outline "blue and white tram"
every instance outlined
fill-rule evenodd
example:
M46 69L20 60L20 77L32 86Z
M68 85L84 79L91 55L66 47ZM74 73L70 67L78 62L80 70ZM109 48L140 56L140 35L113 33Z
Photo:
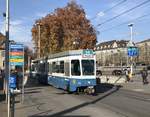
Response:
M71 50L73 51L68 51L55 54L48 57L48 63L49 67L48 74L48 84L52 85L52 86L66 90L70 92L74 92L78 90L83 89L84 91L88 89L91 89L92 93L94 91L94 87L96 84L96 60L95 53L91 50Z
M48 80L47 82L48 72L48 67L47 58L39 58L41 59L32 60L31 63L31 69L30 67L31 71L30 69L31 75L29 75L33 78L37 79L39 83L46 84L47 84Z

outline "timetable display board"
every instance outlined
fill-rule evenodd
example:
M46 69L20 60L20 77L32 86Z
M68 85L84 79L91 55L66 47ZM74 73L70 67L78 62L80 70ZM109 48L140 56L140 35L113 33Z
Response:
M24 48L23 44L10 44L10 49L9 53L10 51L9 56L10 65L13 66L23 66L24 64Z

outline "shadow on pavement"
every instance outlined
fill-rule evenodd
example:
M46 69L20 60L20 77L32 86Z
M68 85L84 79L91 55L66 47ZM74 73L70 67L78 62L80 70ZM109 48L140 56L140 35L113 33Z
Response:
M4 101L5 99L5 94L0 93L0 102Z
M54 116L44 115L45 116L42 115L40 116L29 116L32 117L91 117L87 115L64 115L60 116L58 115Z
M91 117L87 115L87 116L77 115L73 115L69 116L64 114L68 114L74 111L82 108L89 105L94 104L108 96L115 92L119 90L120 87L112 85L104 84L100 84L102 85L99 85L96 87L98 92L100 93L102 92L106 92L101 95L99 95L97 99L83 103L79 105L73 107L62 111L51 115L42 115L38 114L30 116L28 117ZM102 91L101 87L102 89L102 86L108 86L108 87L106 90L105 87ZM47 112L42 112L42 114L49 113Z
M110 90L115 87L119 88L118 89L122 87L121 85L116 86L116 85L105 83L100 83L102 84L97 84L95 88L96 92L96 93L100 94L98 93L104 93Z
M107 92L113 88L114 88L114 86L118 88L119 88L123 87L120 85L116 85L105 83L100 83L102 84L97 84L95 87L95 89L96 93L92 95L96 95L95 96L99 94L101 94ZM62 92L58 92L54 94L63 95L68 94L66 95L71 94L78 94L76 93L70 93L61 89L59 89L63 91ZM81 92L80 94L79 92L79 96L81 94L85 94Z
M27 84L25 86L26 89L31 88L33 90L35 90L41 87L48 86L47 84L42 84L38 83L37 79L33 78L28 78Z
M31 91L43 89L44 88L39 88L41 87L37 88L39 87L31 88L30 87L28 88L27 86L26 91Z
M26 91L25 94L31 94L36 93L40 93L42 91Z

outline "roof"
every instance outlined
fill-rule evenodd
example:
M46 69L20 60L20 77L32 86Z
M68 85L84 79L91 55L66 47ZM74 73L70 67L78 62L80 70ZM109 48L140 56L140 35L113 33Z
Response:
M148 39L135 43L138 44L148 42L150 42L150 39Z
M99 47L98 51L99 50L110 49L114 48L114 44L116 44L117 48L119 48L126 47L129 41L127 40L118 40L120 41L116 40L110 40L112 41L103 42L97 45L96 48L98 48ZM96 50L97 50L98 49L96 49Z
M54 54L48 56L48 58L56 58L70 56L76 56L83 55L83 52L84 50L68 50L70 51L66 51ZM93 53L91 54L95 54L94 55L96 54L92 51L94 50L88 49L88 53L89 51ZM85 50L86 51L86 48Z
M0 35L0 41L5 39L5 37L1 32Z
M4 47L5 46L1 45L5 39L5 37L1 32L0 35L0 49L4 49Z
M110 45L114 43L115 41L116 43L116 40L112 40L112 41L103 42L98 44L97 47L100 46L106 45Z
M67 51L61 52L53 54L52 54L47 57L44 57L37 59L31 61L34 62L41 60L44 61L42 60L46 60L46 58L53 59L53 58L57 58L69 56L77 56L82 55L84 50L71 50ZM94 50L89 49L89 51L91 51L94 56L95 54L96 53L92 51ZM85 50L86 50L86 49L85 48Z

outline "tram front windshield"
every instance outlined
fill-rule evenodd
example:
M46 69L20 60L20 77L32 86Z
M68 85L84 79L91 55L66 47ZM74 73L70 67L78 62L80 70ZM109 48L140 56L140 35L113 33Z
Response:
M83 75L94 75L94 60L82 60L82 67Z

